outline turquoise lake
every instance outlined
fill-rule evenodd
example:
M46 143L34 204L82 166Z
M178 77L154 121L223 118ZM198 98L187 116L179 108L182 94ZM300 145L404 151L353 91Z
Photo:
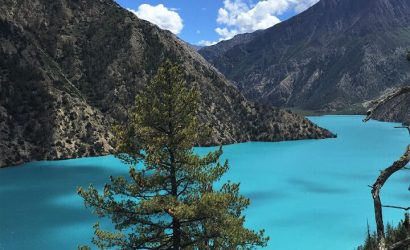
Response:
M402 154L410 140L408 131L394 128L397 124L372 121L362 124L362 116L325 116L309 118L321 126L327 128L338 135L337 139L295 141L274 143L247 143L224 146L224 157L230 160L230 170L223 179L241 183L241 193L250 198L253 204L246 210L248 227L256 229L264 228L271 239L267 249L292 250L339 250L354 249L363 242L366 234L367 221L374 230L373 208L369 185L373 183L380 170L388 166ZM76 187L87 186L91 183L101 188L110 175L126 175L129 169L112 156L61 161L35 162L16 167L0 169L0 249L15 249L20 250L31 249L76 249L78 245L85 244L91 245L90 240L93 234L92 225L100 219L84 207L82 199L76 194ZM402 171L389 180L382 192L383 204L408 206L410 201L410 171ZM384 209L385 221L395 224L404 217L402 211L391 209ZM207 152L210 148L198 148L199 153Z

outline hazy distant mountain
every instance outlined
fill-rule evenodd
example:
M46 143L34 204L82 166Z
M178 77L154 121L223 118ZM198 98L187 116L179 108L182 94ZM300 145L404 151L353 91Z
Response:
M214 132L210 144L257 140L267 141L310 138L321 138L332 136L327 130L323 130L302 117L291 113L255 105L247 100L219 73L191 48L172 34L136 17L110 0L3 0L0 9L0 166L15 164L31 160L65 158L105 154L110 151L111 126L113 122L121 122L127 120L127 110L133 105L135 96L147 82L165 58L180 61L187 72L187 83L199 85L201 93L201 107L200 118L202 122L212 125Z
M188 43L188 45L196 51L200 50L200 49L204 47L202 46L191 44Z
M410 78L410 65L405 61L406 51L410 49L410 0L322 0L302 13L269 29L235 37L231 40L222 42L199 51L203 56L238 86L246 97L275 105L310 110L320 110L331 111L348 109L354 104L377 97L386 89L399 86L409 82Z

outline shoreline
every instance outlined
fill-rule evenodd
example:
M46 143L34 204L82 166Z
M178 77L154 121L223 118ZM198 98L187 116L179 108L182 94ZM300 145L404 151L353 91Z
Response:
M240 141L231 143L223 144L217 144L203 145L195 146L195 148L210 148L222 146L222 147L236 145L240 144L255 143L282 143L300 141L323 140L334 139L338 139L338 133L331 133L335 135L334 137L320 138L312 138L296 139L280 140L266 141L262 140L258 141L251 140L247 141ZM36 160L19 163L12 165L4 166L0 167L0 169L23 167L25 165L34 163L39 162L52 162L67 161L80 159L89 158L103 157L116 156L108 151L106 154L96 155L91 156L91 155L79 157L72 157L62 158L50 159ZM339 117L346 116L350 116L365 117L365 115L359 114L318 114L314 115L310 115L305 117L310 120L310 117L316 117L335 116ZM372 119L374 121L385 123L392 123L401 124L400 122L384 121ZM312 122L316 124L313 120Z

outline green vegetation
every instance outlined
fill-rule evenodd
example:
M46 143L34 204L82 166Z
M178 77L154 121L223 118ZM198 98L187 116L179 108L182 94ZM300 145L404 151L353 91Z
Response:
M268 239L262 230L257 232L244 228L245 217L241 214L249 204L249 200L239 194L239 184L225 183L218 189L215 184L228 169L227 161L221 164L219 160L222 154L221 148L204 156L199 156L193 152L193 146L209 136L208 129L199 126L197 115L199 94L194 87L187 87L181 68L167 61L161 67L141 95L136 98L136 105L128 124L115 129L118 157L130 165L129 178L119 177L111 177L111 183L105 185L104 190L101 194L92 185L87 189L79 188L79 194L85 199L85 204L100 216L109 216L115 225L116 232L105 231L99 227L98 223L94 226L95 230L94 244L101 248L118 247L126 249L251 249L257 246L266 246Z
M397 227L393 227L391 224L387 225L386 232L386 243L387 247L391 247L394 244L403 240L410 237L410 219L409 214L405 214L405 218L401 221ZM369 231L364 245L359 247L358 250L380 250L377 246L377 238L376 233L371 234ZM403 247L394 248L397 250L409 250L410 246L401 246Z

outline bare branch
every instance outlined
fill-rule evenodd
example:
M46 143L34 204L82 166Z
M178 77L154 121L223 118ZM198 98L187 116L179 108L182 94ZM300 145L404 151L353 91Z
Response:
M383 220L382 209L382 205L380 197L380 191L383 186L389 178L392 175L396 172L404 168L410 161L410 145L408 145L406 151L400 159L396 161L389 167L382 171L373 186L371 191L374 203L375 217L377 228L377 236L378 242L384 242L385 237Z
M410 159L410 145L408 145L406 151L400 159L396 161L389 167L382 171L376 181L373 185L371 191L374 203L375 218L377 227L377 241L379 250L386 250L384 249L395 250L401 248L401 247L410 245L410 238L396 243L387 248L385 244L385 236L383 220L382 207L386 207L399 209L410 210L410 206L409 208L400 207L396 206L382 206L380 195L380 191L383 186L390 177L392 175L396 172L400 170L407 169L405 166L409 163ZM404 94L410 92L410 86L406 86L399 89L388 95L382 97L377 101L375 102L373 107L368 110L367 115L363 120L363 122L367 122L368 120L372 119L375 112L377 110L383 105L394 98ZM410 127L401 126L396 128L407 128L410 135Z
M383 207L388 208L392 208L399 209L407 211L410 210L410 207L405 207L395 206L387 205L383 205Z
M405 86L394 92L384 97L375 102L377 103L367 111L367 114L366 118L362 121L366 122L371 119L372 119L374 112L375 111L381 106L392 99L403 94L410 92L410 86Z

